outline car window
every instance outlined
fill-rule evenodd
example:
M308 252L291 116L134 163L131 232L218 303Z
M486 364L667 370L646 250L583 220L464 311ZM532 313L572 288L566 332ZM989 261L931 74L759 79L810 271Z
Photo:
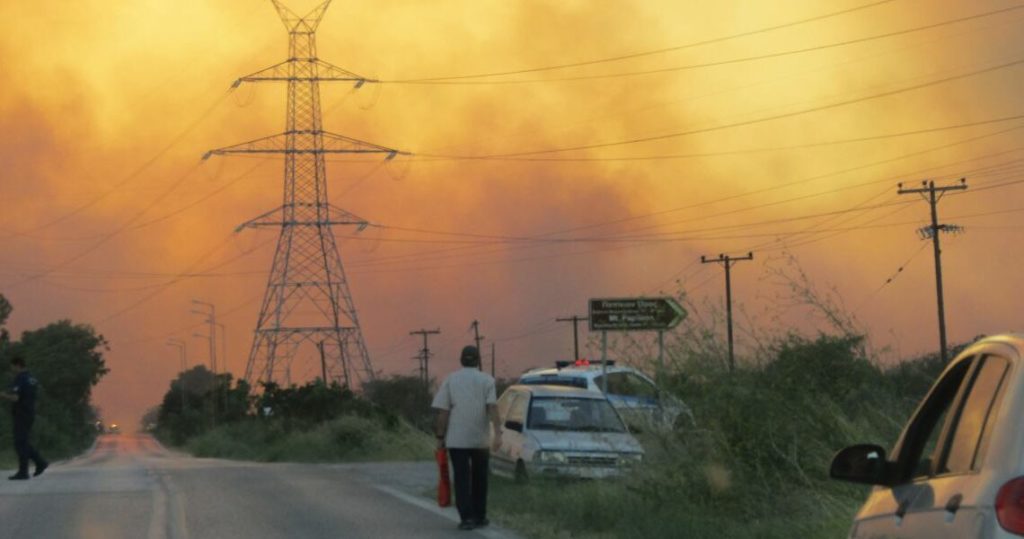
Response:
M897 483L915 478L931 475L933 470L933 456L949 410L955 400L961 385L974 359L968 358L958 362L935 384L908 424L895 451Z
M933 472L932 457L935 453L942 430L942 425L946 424L946 418L951 407L952 399L950 399L942 410L935 422L935 425L924 444L921 452L921 456L914 465L912 473L913 479L931 476Z
M618 372L607 374L607 394L616 395L629 396L629 381L626 375L627 373Z
M939 473L965 473L977 468L981 461L978 450L981 444L985 426L1000 395L1000 391L1008 366L1006 359L988 355L976 369L955 423L951 430L952 434L949 438L947 456Z
M521 393L517 393L514 400L509 407L508 414L505 418L505 421L514 421L524 425L526 424L526 412L529 398L528 395Z
M607 400L588 398L554 397L538 397L531 400L528 427L532 430L546 430L588 432L625 432L625 427Z
M653 399L657 398L657 388L650 382L635 373L628 373L627 378L629 381L629 391L628 395L634 396L646 399Z

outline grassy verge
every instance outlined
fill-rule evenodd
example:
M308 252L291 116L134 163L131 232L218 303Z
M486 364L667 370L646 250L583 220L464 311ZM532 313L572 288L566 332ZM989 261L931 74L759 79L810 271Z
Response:
M344 415L323 423L304 426L286 425L284 421L254 419L232 423L215 428L191 439L185 444L184 449L196 456L272 462L280 461L303 462L418 460L432 455L433 441L428 434L413 428L403 421L389 423L354 415Z
M641 478L615 481L568 481L538 480L525 485L518 485L502 478L492 478L489 508L496 521L527 536L542 539L576 537L611 538L639 538L684 537L698 539L758 538L775 539L844 537L848 531L854 514L865 497L862 493L820 500L820 492L799 487L771 494L758 492L751 505L744 508L736 507L735 500L723 499L693 491L679 491L664 499L655 499L644 494L646 486Z
M882 370L860 354L858 337L820 336L813 340L791 337L778 344L771 359L760 366L743 366L733 372L693 367L701 376L669 375L662 384L691 407L697 423L639 436L646 452L645 462L628 477L613 481L537 481L520 486L496 478L489 505L497 520L532 537L645 537L808 539L844 537L869 488L828 480L828 468L834 452L852 443L871 442L891 446L904 422L941 367L928 360Z

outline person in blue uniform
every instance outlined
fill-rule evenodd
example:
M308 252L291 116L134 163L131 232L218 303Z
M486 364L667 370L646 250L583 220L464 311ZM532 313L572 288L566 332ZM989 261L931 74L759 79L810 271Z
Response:
M35 405L38 383L36 379L28 372L24 358L16 354L10 361L15 374L15 378L9 392L2 393L2 397L12 402L13 430L14 447L18 457L19 465L17 473L9 477L10 480L24 480L29 479L28 464L30 460L35 464L34 476L42 474L48 466L48 462L41 456L29 442L29 436L35 417Z

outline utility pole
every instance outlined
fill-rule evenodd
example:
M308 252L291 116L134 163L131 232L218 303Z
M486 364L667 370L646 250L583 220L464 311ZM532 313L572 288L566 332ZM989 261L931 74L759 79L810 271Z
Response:
M930 204L931 225L919 230L923 238L931 237L933 243L939 334L941 359L946 363L949 359L948 355L945 320L941 262L940 233L945 232L958 232L963 229L956 225L938 224L937 207L938 202L947 191L967 190L966 178L961 178L960 183L946 186L936 186L933 180L923 181L921 188L904 188L902 183L898 183L898 195L919 194Z
M578 343L578 323L582 321L589 321L589 317L574 315L570 317L556 318L556 321L561 322L572 322L574 349L574 353L573 362L580 359Z
M222 323L217 322L215 325L219 331L218 334L221 344L219 364L222 371L230 373L230 367L227 354L227 339L226 326Z
M166 343L168 346L172 346L178 348L180 355L180 370L181 374L179 376L182 412L184 412L186 401L186 396L185 379L184 374L187 368L187 343L181 339L173 338L169 338Z
M419 330L410 332L410 335L422 335L423 339L423 346L418 357L420 361L420 375L425 387L429 388L429 359L431 355L428 342L429 335L437 335L441 333L439 328L432 330L421 329Z
M473 329L474 333L474 339L477 350L479 353L481 350L481 342L484 337L479 334L479 324L478 320L474 320L471 325L471 329ZM478 365L478 370L482 370L482 361L480 361Z
M729 369L732 373L735 368L733 328L732 313L731 276L731 267L735 262L753 260L752 252L748 252L747 256L739 257L732 257L728 255L720 254L717 258L711 259L701 255L701 263L721 263L725 270L726 297L727 317L727 329L729 364Z
M257 380L271 381L307 349L323 340L329 371L350 371L346 362L352 361L356 376L364 380L374 380L375 376L333 230L335 225L350 225L361 231L369 225L368 221L329 203L326 158L329 154L374 154L389 160L402 152L324 130L322 117L320 84L333 81L350 83L356 88L375 81L328 63L317 56L316 31L332 0L322 0L304 15L292 11L280 0L271 0L289 36L288 56L286 60L236 80L233 88L244 82L284 82L287 91L285 129L280 133L209 151L203 159L216 155L281 155L284 163L282 204L244 223L236 229L268 227L278 230L278 240L259 313L244 377L250 384Z
M327 376L326 365L326 361L324 351L324 345L322 340L317 345L320 357L321 367L321 371L322 375L321 379L325 387L328 385Z
M209 336L197 335L194 336L209 339L209 360L211 372L217 374L216 335L216 328L217 326L215 305L199 300L193 299L192 304L208 308L208 310L191 310L193 314L205 315L207 317L205 320L209 327Z

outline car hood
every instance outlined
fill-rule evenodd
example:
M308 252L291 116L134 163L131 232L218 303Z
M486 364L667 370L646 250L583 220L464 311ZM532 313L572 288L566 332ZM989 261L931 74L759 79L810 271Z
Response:
M546 450L596 452L614 452L621 453L625 452L644 453L639 443L630 433L604 433L536 430L529 433L538 444L539 449Z

